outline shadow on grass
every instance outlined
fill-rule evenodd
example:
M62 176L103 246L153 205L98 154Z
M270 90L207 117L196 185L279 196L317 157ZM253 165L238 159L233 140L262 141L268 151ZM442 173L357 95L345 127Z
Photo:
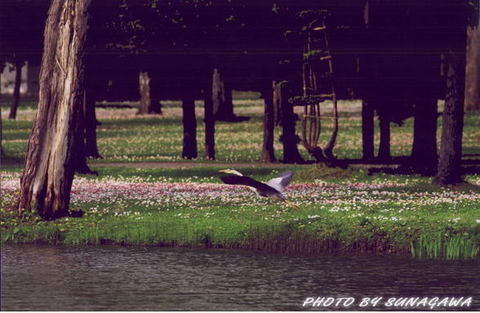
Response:
M400 192L410 193L412 194L420 192L440 192L446 189L454 191L463 192L471 192L480 193L480 186L466 182L454 185L443 186L431 183L432 182L421 182L411 185L402 186L396 187L388 187L382 188L383 191Z
M213 162L210 166L175 168L143 168L121 167L113 167L107 166L103 167L100 165L93 168L98 171L100 176L104 176L108 175L118 177L116 176L121 176L125 178L131 177L146 176L153 179L166 178L192 178L192 182L203 179L218 178L227 175L218 171L227 168L225 165L217 165ZM251 176L261 180L264 180L270 177L276 176L277 173L289 170L298 170L298 166L294 166L285 168L277 168L266 165L264 167L258 168L244 168L237 167L237 169L247 176ZM88 178L92 176L84 176ZM236 166L232 165L233 169Z
M15 171L19 170L23 168L24 162L24 158L22 157L15 157L7 155L2 155L0 164L2 169L7 169L10 171Z

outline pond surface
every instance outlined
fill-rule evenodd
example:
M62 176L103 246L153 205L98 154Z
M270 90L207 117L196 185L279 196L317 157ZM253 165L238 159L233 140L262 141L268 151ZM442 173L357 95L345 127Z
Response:
M337 256L297 257L238 251L171 249L152 247L89 246L7 245L1 247L1 310L8 310L306 310L301 306L307 297L354 297L355 303L348 307L320 307L315 309L328 309L369 310L374 307L361 308L357 306L363 297L382 297L384 305L389 297L473 297L472 305L461 309L480 309L480 261L425 261L393 256ZM392 309L379 304L376 308L384 310Z

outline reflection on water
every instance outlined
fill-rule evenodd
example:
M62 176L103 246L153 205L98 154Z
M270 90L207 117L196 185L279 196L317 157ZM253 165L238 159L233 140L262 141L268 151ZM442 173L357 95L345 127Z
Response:
M92 246L65 247L60 246L23 245L19 246L2 246L1 253L1 301L1 310L298 310L306 297L329 296L361 298L371 296L395 297L406 296L472 296L474 300L473 308L480 309L480 261L437 262L413 260L404 257L368 256L325 256L306 258L236 251L172 249L148 247Z

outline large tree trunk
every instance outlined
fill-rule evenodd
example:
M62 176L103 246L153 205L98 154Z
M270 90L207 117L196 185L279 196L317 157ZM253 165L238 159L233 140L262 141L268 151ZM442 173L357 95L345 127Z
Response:
M435 172L437 164L437 146L436 142L437 120L437 100L434 98L421 98L415 103L414 114L414 123L413 140L411 156L411 162L415 171L426 175L433 175Z
M297 146L300 140L295 131L296 130L295 126L297 117L293 109L293 105L288 102L289 97L290 97L288 89L288 82L284 81L274 85L274 97L273 95L274 102L280 102L275 106L280 108L282 132L280 139L283 145L283 163L304 163L304 161L298 150Z
M216 76L219 73L214 70L213 75L207 84L205 91L204 100L204 112L205 134L205 159L210 160L215 160L215 129L214 106L214 97L213 88L215 84Z
M195 159L198 155L197 146L196 129L197 125L195 111L195 99L192 97L184 97L182 106L183 114L183 143L182 158L187 159Z
M374 159L374 110L370 104L366 101L362 101L362 156L363 160L368 161Z
M275 118L274 114L273 93L273 89L263 91L264 105L264 119L263 124L264 128L264 132L261 160L263 162L275 162L274 147L274 138ZM273 82L273 86L275 86L275 82Z
M11 107L9 114L9 119L16 119L16 116L20 98L20 90L22 79L22 68L24 64L24 62L20 60L16 60L15 63L15 78L13 96Z
M480 28L477 24L476 26L469 26L467 29L467 54L466 75L465 98L465 110L480 110Z
M76 167L75 147L76 131L82 110L84 65L84 53L87 25L87 11L91 0L78 1L74 0L52 0L47 19L44 36L44 48L40 78L40 90L37 116L28 143L24 171L21 180L21 191L18 210L21 215L25 211L36 210L44 219L52 219L67 215L69 205L71 188Z
M389 119L385 117L379 116L380 139L379 145L378 158L378 159L387 161L391 158L390 145L390 121Z
M464 110L465 54L451 52L446 54L446 91L445 104L443 114L443 123L441 139L441 143L437 173L435 181L441 184L454 184L462 182L461 167L462 145L463 124Z

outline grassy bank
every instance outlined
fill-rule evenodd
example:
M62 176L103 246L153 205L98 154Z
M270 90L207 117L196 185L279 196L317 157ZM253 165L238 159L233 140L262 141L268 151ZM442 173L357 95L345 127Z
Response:
M305 254L326 253L384 253L409 254L419 257L454 259L475 257L479 255L480 241L480 176L467 176L468 184L449 189L432 186L429 178L413 176L393 176L384 174L368 176L364 169L345 170L308 166L295 166L288 168L296 172L293 184L286 190L289 198L298 208L255 196L248 190L220 184L218 166L178 169L148 169L97 167L101 177L81 177L74 180L71 209L85 211L84 218L63 218L53 222L44 222L33 216L27 216L20 220L9 210L18 196L19 171L4 172L2 180L2 200L0 216L2 242L36 242L78 244L138 244L195 247L240 248L285 253ZM267 180L283 169L267 168L247 168L241 170L258 179Z
M5 120L9 110L2 109L4 151L1 186L0 225L2 242L37 242L79 244L146 244L176 246L243 248L285 253L353 252L410 254L419 257L458 259L478 256L480 244L480 175L465 176L469 184L447 189L430 185L431 178L380 174L369 176L364 169L341 170L306 166L288 166L284 167L261 165L250 167L259 157L262 144L262 125L263 108L261 100L247 97L235 100L235 114L252 117L247 123L216 123L217 160L224 163L237 162L244 163L243 173L265 181L284 169L296 172L293 184L286 192L297 208L254 196L250 191L220 184L217 165L200 160L186 161L180 159L182 144L181 109L178 102L165 102L164 116L135 116L136 108L119 109L97 108L97 117L102 123L98 128L98 143L103 159L91 163L101 176L75 178L70 209L85 211L84 218L65 218L52 222L44 222L31 215L19 220L12 210L18 197L19 178L27 141L35 112L32 106L20 107L17 121ZM361 129L360 102L340 102L340 129L335 152L339 158L361 158ZM468 113L465 117L463 144L464 159L479 158L480 114ZM412 140L413 120L408 118L401 127L393 124L391 130L392 156L409 156ZM203 110L201 102L197 103L199 155L203 155ZM160 162L172 163L172 168L149 168L135 162ZM320 141L325 144L330 134L331 120L326 117ZM101 165L110 162L136 163L139 168L109 167ZM278 130L275 141L276 155L281 159L281 147ZM321 110L328 113L330 107L327 103ZM308 159L306 151L300 146L301 153ZM184 163L186 168L178 169Z

